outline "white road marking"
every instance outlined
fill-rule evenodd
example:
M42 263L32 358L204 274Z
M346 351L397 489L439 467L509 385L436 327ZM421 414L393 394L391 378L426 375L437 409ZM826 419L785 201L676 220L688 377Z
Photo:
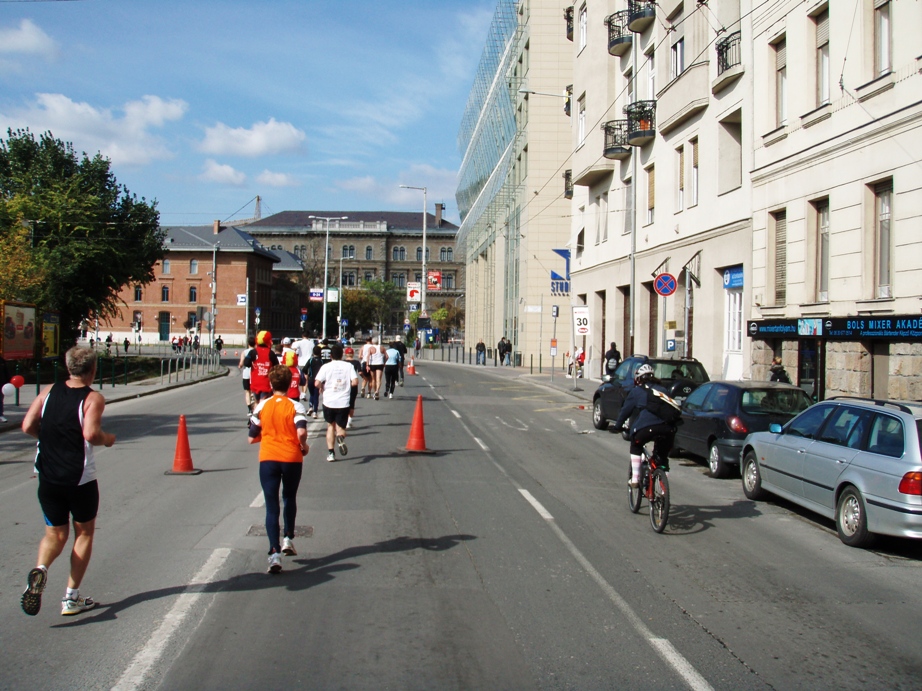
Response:
M486 453L490 453L490 450L483 441L476 437L473 437L475 441Z
M454 410L451 410L452 414L455 415L456 418L461 419L461 414Z
M502 417L496 415L496 419L500 421L505 426L518 431L527 431L528 429L527 424L518 419L514 419L521 427L516 427L511 425L505 421Z
M522 495L545 520L550 521L554 521L553 517L533 496L528 490L520 488L519 491Z
M259 493L249 506L251 508L261 508L265 506L265 497L263 493Z
M140 688L148 671L158 662L173 635L178 629L194 606L204 595L202 587L210 583L232 552L227 548L219 548L214 551L196 575L191 579L186 592L180 595L155 632L137 654L114 687L112 691L126 691Z

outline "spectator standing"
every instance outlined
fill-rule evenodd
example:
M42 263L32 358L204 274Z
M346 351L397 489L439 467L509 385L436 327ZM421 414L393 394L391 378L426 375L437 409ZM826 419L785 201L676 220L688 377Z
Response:
M125 354L127 354L130 346L130 339L126 336L123 342L123 345Z
M297 493L303 470L303 458L308 452L306 415L302 403L286 396L291 384L291 370L284 366L275 366L267 372L273 395L260 402L253 414L249 434L249 444L260 443L259 464L259 477L265 499L266 513L265 526L270 545L268 555L268 573L276 574L282 571L281 554L293 556L297 554L293 543L297 508ZM283 517L283 538L280 543L280 512ZM280 510L279 492L281 486L283 510Z
M616 346L616 342L612 341L610 349L604 355L605 360L604 365L604 374L613 375L621 361L621 355Z
M415 340L414 345L414 356L418 359L420 355L421 343L420 339L418 336Z
M42 594L47 582L49 568L63 550L69 538L69 521L73 521L75 539L70 558L70 571L67 588L62 603L62 615L74 615L94 608L97 603L90 598L80 596L79 589L91 557L99 497L93 446L111 447L116 441L115 435L105 432L101 423L106 400L90 387L95 378L97 359L95 351L75 345L65 355L68 379L45 388L33 401L23 421L22 431L38 439L34 470L38 477L38 498L46 523L45 532L38 549L37 565L28 573L28 585L21 598L22 609L32 617L40 611Z
M476 357L476 364L481 365L486 365L486 348L482 338L478 342L475 347Z
M783 366L781 357L777 356L773 358L770 370L771 374L770 381L775 382L791 383L790 377Z
M327 462L335 461L334 442L343 457L348 451L345 441L349 412L350 390L353 385L357 385L357 376L352 365L342 361L344 352L341 344L337 342L331 345L331 361L322 366L315 379L316 384L322 395L324 418L327 423L326 441L328 450Z
M504 364L507 366L511 366L510 358L511 358L512 347L511 343L505 335L502 339L503 345L504 351L503 349Z
M220 335L214 340L214 349L220 354L223 349L224 341Z

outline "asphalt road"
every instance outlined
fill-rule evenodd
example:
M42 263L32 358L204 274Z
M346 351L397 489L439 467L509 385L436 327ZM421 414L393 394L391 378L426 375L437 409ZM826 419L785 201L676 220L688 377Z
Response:
M878 689L918 688L922 677L922 646L918 634L920 545L891 539L874 552L850 549L839 542L831 525L782 502L754 503L744 499L738 479L713 481L698 462L679 459L672 462L673 513L665 535L653 534L645 510L631 515L626 502L627 445L619 436L593 430L590 410L568 392L540 387L508 370L422 362L394 400L360 401L346 459L327 464L320 422L313 422L299 500L297 556L286 558L282 575L265 574L267 540L250 534L264 523L254 447L247 444L239 379L235 376L108 406L104 426L118 436L116 447L98 452L102 502L94 554L82 591L101 602L96 611L62 619L57 601L65 586L66 558L54 563L42 612L33 619L19 611L19 598L43 528L31 471L32 444L22 434L0 434L0 688L73 689L231 689L288 687L354 689ZM194 465L206 472L189 477L163 475L173 464L178 414L186 414ZM422 394L428 454L407 454L406 445L418 394Z

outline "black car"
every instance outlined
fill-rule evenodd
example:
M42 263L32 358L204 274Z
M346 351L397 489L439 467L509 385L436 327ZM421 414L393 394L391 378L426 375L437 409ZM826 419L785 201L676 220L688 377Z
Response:
M681 450L707 459L711 476L717 478L727 477L733 468L739 465L744 440L749 433L768 430L772 423L783 425L814 403L802 389L786 383L757 381L712 381L697 388L684 401L682 407L682 424L677 428L673 451Z
M654 377L662 381L671 397L681 399L686 397L701 384L710 381L706 371L700 362L693 358L652 358L645 355L634 355L624 360L611 376L607 375L603 376L603 382L593 396L593 422L596 429L602 430L607 429L609 422L618 419L624 400L633 384L635 371L643 364L648 364L654 369Z

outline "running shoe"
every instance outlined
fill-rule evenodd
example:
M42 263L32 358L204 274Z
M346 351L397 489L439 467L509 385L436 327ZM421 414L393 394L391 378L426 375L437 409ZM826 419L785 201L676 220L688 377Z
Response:
M267 572L271 574L277 574L282 571L281 554L276 552L269 555L268 560L268 567Z
M348 451L344 436L341 435L336 437L337 444L341 455L346 456Z
M312 417L313 419L317 419L318 417L318 415L316 411L312 413Z
M75 615L92 609L96 607L97 603L89 597L79 597L76 599L69 599L65 597L62 601L62 615L67 616Z
M400 380L399 385L400 387L404 387L404 380Z
M389 392L389 398L392 399L393 399L394 395L392 391L390 394Z
M352 418L349 418L346 427L348 429L352 428L353 422L352 423Z
M379 395L380 394L376 393L374 395L374 400L379 400Z
M28 585L21 598L21 605L24 612L33 617L39 613L41 605L41 597L47 581L47 569L37 567L30 570L27 580Z
M334 451L333 450L329 450L327 455L327 459L325 459L329 462L333 462L336 460Z
M4 416L0 415L0 423L4 423L8 422L8 419Z
M282 543L282 553L289 556L294 556L298 554L294 546L291 538L284 537Z

